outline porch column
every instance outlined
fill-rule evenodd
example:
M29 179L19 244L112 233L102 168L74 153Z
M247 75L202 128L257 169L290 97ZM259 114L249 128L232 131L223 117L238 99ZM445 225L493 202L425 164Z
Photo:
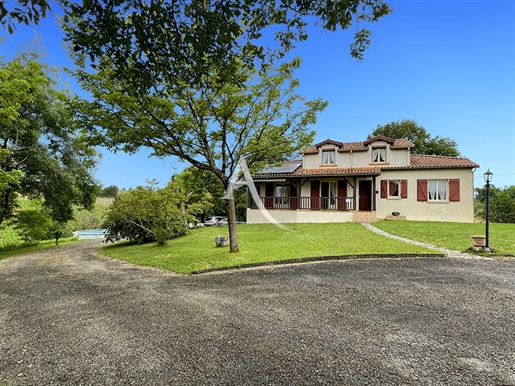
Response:
M376 189L376 176L373 176L372 181L372 192L373 196L372 201L372 211L376 211L376 194L377 196Z
M354 175L353 180L353 210L356 211L357 209L357 189L356 178Z
M303 209L302 206L301 191L302 187L301 182L301 178L298 178L297 181L297 208L295 209Z

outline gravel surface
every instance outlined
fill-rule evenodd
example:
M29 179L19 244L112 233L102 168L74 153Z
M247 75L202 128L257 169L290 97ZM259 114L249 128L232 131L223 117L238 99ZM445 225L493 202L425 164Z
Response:
M100 257L94 254L100 243L93 241L16 257L0 261L0 385L460 385L515 385L515 260L477 260L456 258L361 260L313 263L190 276L181 276Z

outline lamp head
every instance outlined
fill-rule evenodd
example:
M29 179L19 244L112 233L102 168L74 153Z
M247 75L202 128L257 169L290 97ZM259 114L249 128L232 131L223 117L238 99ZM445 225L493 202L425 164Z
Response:
M487 172L484 173L484 178L486 183L490 183L492 179L493 174L488 168Z

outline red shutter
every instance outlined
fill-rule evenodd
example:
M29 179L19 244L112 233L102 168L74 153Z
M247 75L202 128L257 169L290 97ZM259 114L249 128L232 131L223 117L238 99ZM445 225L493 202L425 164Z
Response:
M347 181L342 180L338 180L338 210L347 210L346 206L347 186Z
M427 191L428 181L426 180L417 180L417 201L427 201Z
M311 181L311 209L320 209L320 181L319 181L313 180L315 181Z
M458 179L450 179L449 182L449 201L452 202L459 202L460 200L460 180Z
M386 180L381 180L381 198L387 198L388 192L388 181Z
M408 196L408 181L406 180L401 180L401 198L407 198Z

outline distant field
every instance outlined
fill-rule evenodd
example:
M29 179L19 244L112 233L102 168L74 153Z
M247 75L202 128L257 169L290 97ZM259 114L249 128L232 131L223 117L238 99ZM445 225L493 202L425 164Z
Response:
M107 207L111 205L114 201L114 198L110 197L97 197L96 200L96 204L103 207Z

